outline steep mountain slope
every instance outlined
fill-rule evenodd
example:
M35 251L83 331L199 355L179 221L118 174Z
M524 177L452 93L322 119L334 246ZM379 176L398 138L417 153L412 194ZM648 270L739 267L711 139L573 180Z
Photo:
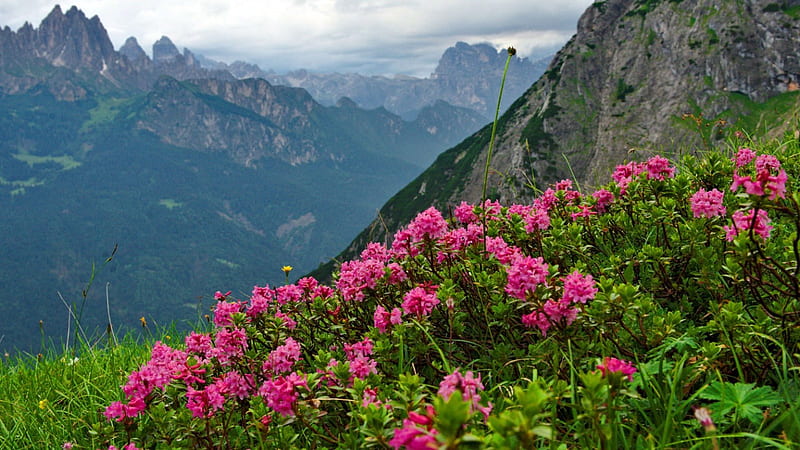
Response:
M507 202L529 200L535 192L527 186L543 187L562 178L575 178L586 188L606 178L615 165L629 159L676 151L678 142L683 150L717 145L728 128L759 126L751 132L778 131L800 111L800 97L797 93L800 67L795 45L800 39L800 1L739 0L723 2L707 0L611 0L592 4L581 17L576 35L560 50L544 74L500 119L488 188L491 197ZM455 147L440 155L433 165L382 207L379 219L363 232L337 260L351 256L368 241L390 238L394 229L431 204L445 210L461 201L480 202L490 131L488 126ZM331 263L316 273L321 276L331 269Z

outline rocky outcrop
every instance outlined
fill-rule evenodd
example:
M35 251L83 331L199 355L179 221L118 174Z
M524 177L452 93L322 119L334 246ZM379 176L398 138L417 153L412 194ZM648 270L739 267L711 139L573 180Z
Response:
M665 153L714 145L715 119L725 119L728 125L747 110L746 102L760 102L787 91L800 71L800 61L793 47L800 38L800 23L790 15L790 7L800 5L798 1L785 2L783 8L765 0L718 2L707 0L659 1L612 0L592 4L580 19L577 33L556 56L545 73L507 113L499 130L492 166L506 178L493 177L489 180L496 195L507 200L520 195L520 187L534 178L542 184L573 175L588 186L607 179L613 166L631 158L645 158L654 152ZM474 201L480 198L486 150L485 146L457 193L451 193L449 200L464 199ZM516 181L508 184L509 175Z

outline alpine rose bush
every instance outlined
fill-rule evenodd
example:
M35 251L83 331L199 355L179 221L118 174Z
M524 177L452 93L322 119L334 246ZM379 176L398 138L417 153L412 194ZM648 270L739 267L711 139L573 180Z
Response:
M369 243L355 260L343 262L330 285L308 276L280 287L256 286L245 300L219 292L205 331L192 331L176 349L157 341L149 360L129 374L118 398L105 408L105 446L125 444L149 448L364 448L534 448L558 446L573 448L691 447L704 444L703 426L689 419L694 411L711 411L708 419L733 448L755 433L771 443L800 441L800 430L791 423L798 405L777 395L780 382L788 392L797 368L794 352L800 342L800 293L797 286L797 230L800 219L799 196L792 189L798 159L741 148L734 156L686 157L678 167L661 156L617 166L609 184L583 196L568 179L549 186L528 203L505 205L490 199L477 204L462 202L448 210L431 207L421 212L386 243ZM726 403L728 389L740 392L744 407ZM774 379L764 376L777 360L788 366Z

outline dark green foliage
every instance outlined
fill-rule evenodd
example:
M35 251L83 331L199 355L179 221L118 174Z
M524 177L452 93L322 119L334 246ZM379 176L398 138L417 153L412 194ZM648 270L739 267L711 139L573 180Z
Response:
M619 101L625 102L627 96L635 91L635 87L631 85L625 83L624 79L620 78L618 81L614 96L615 99Z
M0 323L0 349L36 351L40 344L38 322L43 319L47 341L65 338L68 314L58 295L59 291L69 304L81 303L81 293L92 273L92 264L103 261L116 244L119 249L113 261L99 271L86 301L84 324L87 334L106 329L105 290L108 283L112 322L122 327L137 329L139 317L158 323L192 320L206 312L214 291L227 287L282 282L281 265L290 264L301 274L338 252L374 215L375 208L410 179L418 169L391 156L409 147L433 153L431 141L416 131L385 145L386 132L365 133L388 118L358 109L349 118L335 108L321 109L311 117L315 131L308 133L330 150L351 156L340 164L324 161L298 166L268 159L256 168L246 168L221 153L205 153L168 145L150 133L135 130L144 110L155 107L150 94L93 94L78 102L60 102L45 90L34 90L26 95L0 96L0 257L6 263L0 277L0 315L19 319ZM172 88L188 92L221 116L245 118L253 123L270 123L250 110L201 92L194 84L172 80ZM280 93L292 101L310 100L301 90L288 89Z

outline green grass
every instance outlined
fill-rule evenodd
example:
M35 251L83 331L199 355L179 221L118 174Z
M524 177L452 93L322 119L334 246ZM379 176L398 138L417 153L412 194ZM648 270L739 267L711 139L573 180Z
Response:
M177 201L173 199L167 198L159 200L159 205L163 206L170 210L183 206L183 203Z
M27 164L31 167L42 164L53 163L60 165L63 170L70 170L79 167L82 163L73 159L70 155L52 156L42 156L32 155L25 153L21 153L17 154L13 154L12 157Z
M101 448L109 446L98 433L111 425L102 414L104 407L121 396L120 386L124 384L128 374L137 368L149 358L151 342L142 343L125 337L118 346L92 349L84 345L76 351L47 352L43 355L32 355L4 356L0 362L0 449L49 449L60 448L64 442L72 442L76 448ZM161 337L165 342L174 342L181 337L164 333Z

